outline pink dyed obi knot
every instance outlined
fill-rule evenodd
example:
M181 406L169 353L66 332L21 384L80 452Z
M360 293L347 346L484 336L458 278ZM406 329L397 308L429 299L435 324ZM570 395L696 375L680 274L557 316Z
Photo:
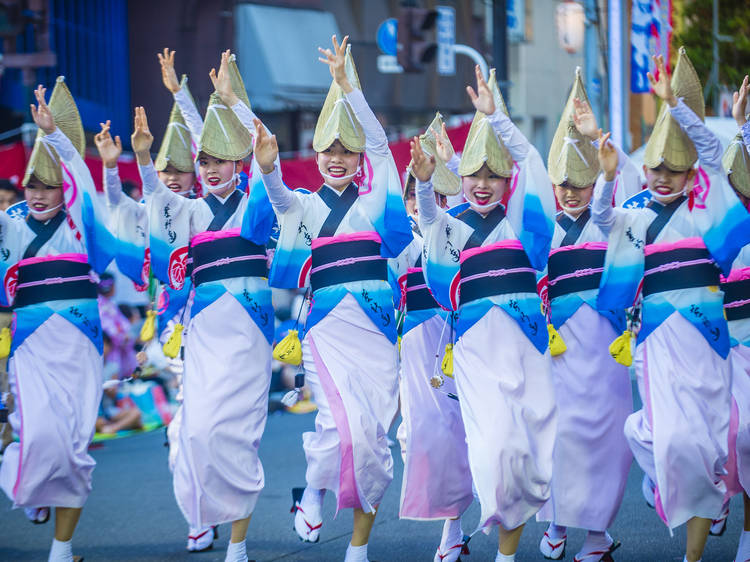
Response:
M91 269L84 255L82 260L79 254L65 254L56 256L50 256L43 258L31 258L20 261L18 265L18 274L14 304L17 308L46 302L71 299L76 300L97 298L96 285L98 281L98 277Z
M483 298L513 293L536 293L536 281L535 270L531 265L525 252L519 244L507 244L503 241L483 247L478 247L462 252L460 271L460 299L461 305Z
M587 243L579 246L565 246L552 251L548 260L549 298L552 299L569 294L594 289L598 289L604 267L607 243Z
M725 314L728 321L739 320L750 318L750 268L745 268L738 270L733 270L727 280L722 279L721 288L724 292L724 304Z
M643 286L643 293L644 297L651 294L681 289L718 286L720 282L720 272L708 251L699 239L687 239L676 243L655 244L647 245L645 249L645 268Z
M255 244L239 235L239 228L226 231L205 232L196 236L191 240L192 272L193 282L196 287L208 282L233 278L250 277L260 277L264 278L268 276L268 270L265 246Z
M348 282L373 280L378 281L387 281L387 260L380 255L381 241L379 236L373 232L346 234L330 237L317 238L313 241L310 280L313 292L323 288Z

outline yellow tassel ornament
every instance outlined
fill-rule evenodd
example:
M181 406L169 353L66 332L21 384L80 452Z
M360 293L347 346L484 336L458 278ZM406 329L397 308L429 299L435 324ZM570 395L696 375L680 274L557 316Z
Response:
M567 347L563 339L559 333L552 324L548 324L547 327L549 338L549 348L551 356L556 356L560 355L566 351Z
M453 365L453 345L454 344L450 343L445 345L445 353L441 365L441 370L446 376L453 377L454 370Z
M4 327L0 332L0 359L8 357L10 352L11 346L12 337L10 329L8 327Z
M147 316L141 328L140 333L140 340L145 343L153 338L155 334L155 327L156 311L152 310L149 310L146 312Z
M291 329L288 333L275 347L273 351L273 359L296 366L301 364L302 360L302 354L301 343L298 334L298 330Z
M609 347L609 351L610 353L617 363L626 366L631 366L632 360L631 342L633 338L633 333L627 329L623 334L616 338Z
M180 351L182 344L182 334L184 327L181 323L177 323L174 327L173 331L166 342L163 347L163 351L166 356L170 358L176 358Z

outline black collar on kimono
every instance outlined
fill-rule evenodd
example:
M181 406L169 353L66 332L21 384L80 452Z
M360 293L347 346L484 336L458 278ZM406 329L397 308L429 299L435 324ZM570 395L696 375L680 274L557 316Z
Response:
M23 259L34 257L45 243L48 242L65 219L66 215L65 211L60 211L52 218L44 222L35 219L32 215L28 215L26 219L27 225L36 235L27 248L23 256Z
M359 190L355 183L350 183L341 194L334 193L334 189L323 185L316 193L330 209L329 213L322 226L317 237L329 237L333 236L346 215L358 197Z
M684 195L665 205L653 200L648 203L647 207L657 214L649 226L646 233L646 245L653 244L655 240L669 221L672 216L687 198Z
M498 205L485 216L470 208L455 217L470 227L474 230L464 246L463 250L481 246L490 234L505 217L505 209L500 205Z
M240 190L236 189L223 203L217 196L210 194L204 199L214 216L206 231L220 231L236 211L243 196Z
M560 247L574 245L580 237L584 228L590 219L591 215L590 208L586 208L578 217L575 221L563 212L560 213L557 217L557 222L563 229L566 233L560 244Z

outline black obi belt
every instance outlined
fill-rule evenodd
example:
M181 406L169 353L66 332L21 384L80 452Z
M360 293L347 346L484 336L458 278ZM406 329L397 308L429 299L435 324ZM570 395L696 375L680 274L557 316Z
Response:
M599 288L605 260L606 248L598 249L575 247L568 247L571 249L561 249L551 254L548 260L549 298L552 299L573 293Z
M234 278L247 277L255 277L264 278L268 277L268 270L265 246L255 244L238 235L222 236L216 236L224 231L201 233L192 239L190 253L192 257L192 274L194 285L199 286L204 283Z
M439 307L428 287L424 276L423 269L419 267L409 269L407 273L406 296L406 306L407 313L422 310L427 310L434 309Z
M658 252L649 253L649 248L647 244L646 249L644 278L643 283L643 296L663 292L681 289L715 286L720 285L720 272L706 248L679 248Z
M323 288L349 282L374 280L379 281L387 281L388 277L387 266L387 260L380 255L381 243L379 237L373 233L359 233L355 235L346 234L333 237L318 238L313 241L310 280L313 292Z
M14 307L22 307L52 301L67 300L97 299L97 278L87 262L74 261L63 259L53 259L38 261L33 258L29 260L22 260L19 264Z
M512 248L499 248L490 246L488 249L476 248L469 251L469 256L462 259L460 270L460 304L464 305L479 299L511 293L536 293L536 277L534 268L532 267L524 250Z

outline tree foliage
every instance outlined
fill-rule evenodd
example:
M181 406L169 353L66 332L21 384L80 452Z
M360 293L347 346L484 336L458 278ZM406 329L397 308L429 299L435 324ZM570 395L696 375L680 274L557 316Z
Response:
M746 74L750 73L750 5L749 0L717 0L719 4L719 34L731 36L733 41L719 43L719 84L725 84L734 91L738 88ZM684 44L701 80L704 85L709 78L712 65L712 20L713 0L673 0L675 11L675 30L673 44L678 47Z

